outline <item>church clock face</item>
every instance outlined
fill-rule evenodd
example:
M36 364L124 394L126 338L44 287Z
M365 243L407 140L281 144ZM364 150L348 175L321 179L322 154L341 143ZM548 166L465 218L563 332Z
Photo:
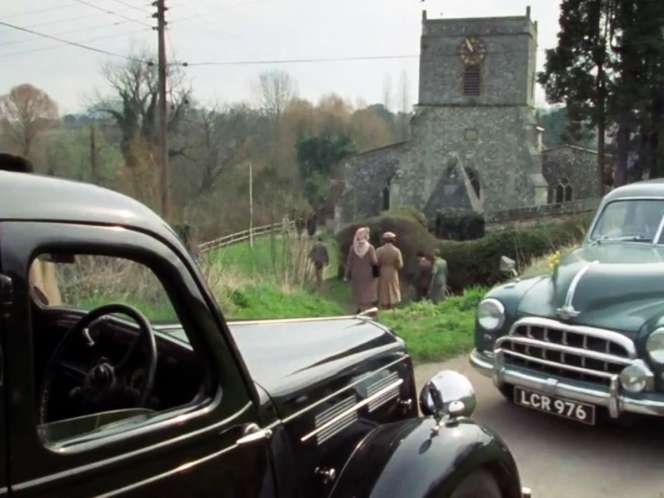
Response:
M464 64L469 65L476 65L482 62L486 55L486 47L483 41L473 36L468 36L458 45L458 54Z

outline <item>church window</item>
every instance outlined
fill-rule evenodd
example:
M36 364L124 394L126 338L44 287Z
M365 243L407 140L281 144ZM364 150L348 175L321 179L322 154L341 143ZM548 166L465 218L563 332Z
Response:
M463 82L463 90L464 96L480 96L481 77L480 66L479 64L473 64L471 65L467 65L464 67Z
M555 202L558 203L568 202L573 200L573 189L569 182L568 178L562 178L559 183L556 187L555 194Z
M383 190L382 194L383 208L384 211L388 211L390 208L390 186L386 185Z

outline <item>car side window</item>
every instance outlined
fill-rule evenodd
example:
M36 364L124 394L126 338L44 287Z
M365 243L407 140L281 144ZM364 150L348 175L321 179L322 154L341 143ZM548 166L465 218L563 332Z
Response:
M39 433L46 445L64 448L83 442L101 441L108 436L154 423L196 408L210 398L205 390L206 364L188 340L186 328L181 324L171 295L151 268L129 258L81 253L53 254L38 255L31 264L29 278L31 288L36 386L35 405Z

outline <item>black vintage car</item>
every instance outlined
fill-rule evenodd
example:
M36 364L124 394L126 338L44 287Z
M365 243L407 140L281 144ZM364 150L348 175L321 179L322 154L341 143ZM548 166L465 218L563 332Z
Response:
M457 497L521 497L522 493L514 460L498 436L467 418L475 405L471 386L464 377L451 371L439 373L421 390L420 407L427 416L419 417L412 365L402 340L367 317L226 323L198 269L171 229L148 208L124 196L93 186L25 174L0 172L0 494L21 497L53 496L256 497Z

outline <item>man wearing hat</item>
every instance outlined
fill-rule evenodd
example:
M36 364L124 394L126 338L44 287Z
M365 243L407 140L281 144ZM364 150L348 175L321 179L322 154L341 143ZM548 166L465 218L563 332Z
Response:
M380 306L387 309L391 308L397 305L401 302L401 297L399 277L399 272L403 267L403 260L401 251L395 246L396 236L393 232L387 232L383 233L383 237L384 244L376 250L376 255L380 272L378 280L378 298Z

